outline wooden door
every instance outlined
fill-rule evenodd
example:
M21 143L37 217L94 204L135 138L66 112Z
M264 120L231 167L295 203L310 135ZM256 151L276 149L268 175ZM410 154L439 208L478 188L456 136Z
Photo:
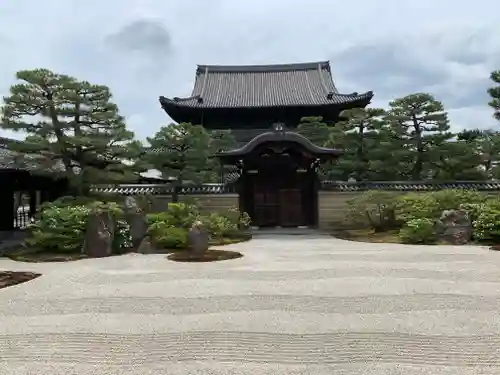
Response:
M296 189L280 189L279 194L279 217L280 225L284 227L295 227L305 225L304 221L304 217L302 203L302 194L300 189L294 188Z
M279 214L278 210L279 206L278 201L278 194L274 191L267 189L260 190L254 190L254 217L253 219L254 225L261 227L271 226L275 226L279 225Z

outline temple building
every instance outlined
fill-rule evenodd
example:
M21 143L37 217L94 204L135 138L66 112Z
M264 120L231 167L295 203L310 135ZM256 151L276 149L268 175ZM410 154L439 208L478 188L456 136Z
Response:
M311 116L322 117L324 122L331 125L338 121L342 111L354 108L363 108L369 104L374 92L343 94L339 93L332 78L329 61L295 64L236 66L198 65L192 95L185 98L172 98L160 97L161 106L175 122L189 122L202 125L208 130L230 130L238 143L238 148L220 153L218 156L222 164L234 166L237 172L232 180L239 195L240 208L251 216L254 227L285 227L318 226L318 191L319 185L317 170L321 163L338 158L343 151L318 146L294 131L302 118Z

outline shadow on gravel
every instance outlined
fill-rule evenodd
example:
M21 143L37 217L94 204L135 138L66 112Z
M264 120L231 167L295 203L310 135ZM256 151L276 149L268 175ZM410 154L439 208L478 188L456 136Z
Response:
M227 260L240 258L243 257L243 254L234 251L222 250L209 250L202 254L194 254L189 251L182 251L173 253L167 256L167 260L168 259L172 261L183 262L210 262Z
M4 271L0 271L0 289L26 282L34 279L42 275L41 274L30 272L22 272Z

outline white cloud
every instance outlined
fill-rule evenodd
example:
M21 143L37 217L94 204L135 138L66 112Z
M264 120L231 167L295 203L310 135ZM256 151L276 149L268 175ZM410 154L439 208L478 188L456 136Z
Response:
M63 0L17 0L0 4L0 50L4 53L0 75L0 93L5 94L13 80L15 71L28 68L44 67L110 86L120 107L139 137L144 138L169 121L159 105L158 96L181 96L190 94L196 64L212 63L229 64L289 62L330 59L338 88L345 92L373 90L376 96L375 105L385 106L389 99L414 92L429 91L448 106L454 126L494 126L486 93L489 71L500 68L500 29L496 0L439 0L399 1L394 0L339 2L328 0L209 0L122 0L118 2Z

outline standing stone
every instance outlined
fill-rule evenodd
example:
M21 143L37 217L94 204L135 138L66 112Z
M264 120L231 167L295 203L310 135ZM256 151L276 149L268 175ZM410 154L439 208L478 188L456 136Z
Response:
M136 201L134 197L127 197L125 201L125 212L126 220L130 227L130 232L132 243L133 249L138 249L142 242L145 238L147 234L148 227L147 220L145 213L139 206Z
M102 257L111 256L113 249L113 244L115 229L115 224L114 219L109 212L98 212L90 215L89 221L85 235L85 239L83 248L83 252L90 257Z
M188 233L188 239L189 249L193 255L197 256L201 256L208 250L209 244L209 236L207 232L202 228L202 223L199 221L195 221Z
M472 234L472 223L468 214L465 210L457 209L459 210L444 210L439 221L438 230L439 238L442 240L455 245L461 245L466 244L470 241Z
M155 249L151 242L151 240L149 236L145 236L142 240L138 246L136 251L141 254L151 254L155 252Z

